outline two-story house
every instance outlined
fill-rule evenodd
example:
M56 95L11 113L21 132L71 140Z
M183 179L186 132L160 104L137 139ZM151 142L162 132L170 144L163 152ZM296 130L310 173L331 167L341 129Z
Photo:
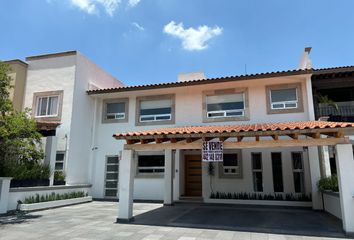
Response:
M295 206L310 206L314 209L323 209L322 198L317 185L325 161L321 160L325 146L334 146L340 186L342 217L345 231L354 231L354 205L349 200L354 189L346 183L354 180L348 169L354 169L352 147L346 136L354 125L350 123L342 123L318 121L315 109L313 88L316 88L316 78L325 72L312 69L308 56L310 49L306 48L298 69L285 71L206 79L202 73L182 74L176 82L135 86L126 86L76 51L28 57L27 84L23 106L32 108L33 117L40 122L53 122L60 123L56 131L56 137L49 141L50 149L56 153L50 164L58 171L65 171L67 185L92 184L91 193L94 198L119 199L120 203L119 220L129 220L132 216L132 199L164 201L167 206L175 201L190 199L213 203L225 203L226 198L235 203ZM219 147L219 160L210 161L205 152L209 145ZM213 154L215 149L209 150Z

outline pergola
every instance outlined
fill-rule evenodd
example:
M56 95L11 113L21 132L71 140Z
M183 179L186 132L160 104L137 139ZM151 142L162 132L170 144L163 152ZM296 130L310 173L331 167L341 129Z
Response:
M56 128L62 123L58 122L42 121L38 121L36 122L37 126L37 130L42 134L42 136L46 138L45 151L45 156L44 163L49 165L50 166L53 173L54 173L55 169L55 164L57 145ZM52 174L50 178L50 185L53 185L54 179L54 174Z
M354 129L354 123L346 123L319 121L304 121L300 122L258 124L205 126L193 126L187 127L165 128L143 131L120 133L113 134L113 138L126 141L120 162L119 175L119 198L120 206L119 215L116 221L131 221L133 218L132 212L133 206L133 185L134 179L133 166L133 155L134 151L140 151L144 150L155 151L165 150L165 172L164 176L165 184L164 204L169 205L173 203L172 193L173 167L173 163L172 150L183 149L202 149L202 145L204 141L222 141L224 149L267 148L290 147L308 147L309 160L311 176L313 207L315 209L321 209L321 196L318 192L317 186L317 182L320 178L320 165L318 155L318 146L335 146L336 152L336 161L338 174L343 225L345 232L354 232L354 163L352 146L346 136L350 134Z

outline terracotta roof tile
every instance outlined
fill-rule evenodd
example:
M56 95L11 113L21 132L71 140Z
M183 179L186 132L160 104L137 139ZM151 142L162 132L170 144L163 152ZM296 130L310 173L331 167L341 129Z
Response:
M297 122L277 123L250 124L238 125L222 125L200 126L174 127L176 128L162 128L150 130L142 131L137 131L122 133L117 133L112 136L118 139L123 139L136 136L154 136L165 135L172 134L170 135L189 134L197 134L220 133L232 133L251 132L274 131L297 130L314 129L337 128L354 128L354 123L335 122L319 121L301 121Z

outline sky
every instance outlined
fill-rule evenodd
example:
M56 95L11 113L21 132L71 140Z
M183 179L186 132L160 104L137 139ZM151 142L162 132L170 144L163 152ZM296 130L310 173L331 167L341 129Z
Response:
M77 50L127 85L135 85L176 81L179 73L202 71L210 78L273 71L296 69L304 47L312 46L311 59L315 68L354 65L354 0L295 0L162 0L0 0L0 60L23 59L28 56L72 50Z

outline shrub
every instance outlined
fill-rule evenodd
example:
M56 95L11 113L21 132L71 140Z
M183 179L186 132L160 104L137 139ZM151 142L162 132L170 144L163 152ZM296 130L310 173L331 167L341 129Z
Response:
M251 193L245 193L247 192L241 193L229 193L217 192L215 193L211 193L210 196L211 199L230 199L251 200L267 200L288 201L311 201L311 195L301 194L293 194L293 193L282 195L284 194L276 194L278 193L271 194Z
M339 190L338 183L338 179L336 175L332 175L332 176L320 179L318 183L318 187L320 191L329 191L338 192Z
M78 198L88 196L88 193L83 191L78 191L80 192L73 192L61 194L55 194L53 191L49 196L48 194L44 195L41 195L37 194L34 196L27 197L23 202L24 203L27 204L37 203L44 202L59 200L70 199L74 198ZM18 203L22 203L22 201L19 200Z
M54 180L57 181L65 181L65 173L61 171L55 171L54 176Z

